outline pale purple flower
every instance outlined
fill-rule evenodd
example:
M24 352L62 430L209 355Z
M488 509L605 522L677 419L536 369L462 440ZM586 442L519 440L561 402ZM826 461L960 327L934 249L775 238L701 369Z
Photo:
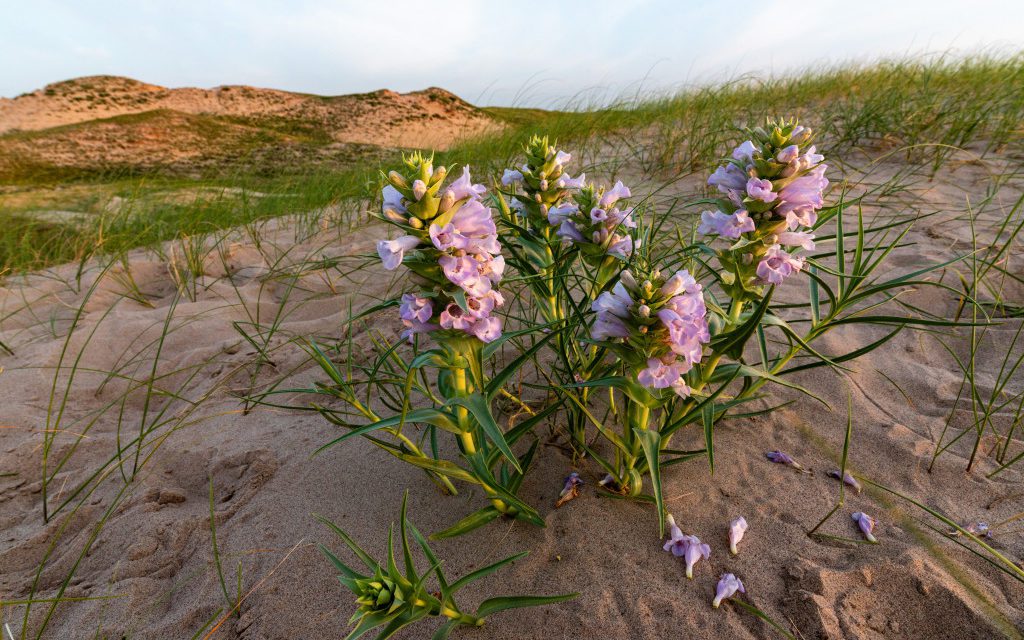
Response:
M630 334L629 329L623 320L609 313L599 314L598 315L591 330L591 337L595 340L607 340L611 338L627 338Z
M521 182L524 178L523 174L520 171L512 169L505 169L501 181L503 185L508 186L514 183Z
M608 212L603 209L595 207L591 210L590 214L590 218L592 223L602 223L608 221Z
M617 181L613 187L602 194L598 204L600 208L606 209L615 204L618 200L631 197L631 193L628 187L625 187L621 181Z
M483 197L487 190L485 186L481 184L472 184L469 165L463 167L463 172L461 176L449 186L448 192L452 193L455 200L461 200L465 198L469 198L477 200Z
M778 234L777 239L778 244L786 246L800 246L806 250L811 251L815 249L814 234L803 232L788 231Z
M562 151L557 151L555 158L555 164L558 165L563 166L571 161L572 155L569 153Z
M703 343L709 342L710 338L705 317L698 315L685 316L681 315L671 308L665 307L658 312L658 316L662 323L669 330L669 346L674 353L683 357L688 366L685 367L684 372L689 370L690 365L700 362L702 355Z
M712 186L717 186L722 193L728 193L731 191L744 191L748 177L744 171L732 163L728 163L717 168L708 179L708 184Z
M683 556L686 564L686 574L687 578L692 579L694 565L702 558L709 559L711 551L710 546L701 542L696 536L686 535L684 542L685 547Z
M793 256L786 252L780 245L776 244L769 247L764 257L759 263L755 272L762 282L778 285L782 283L784 279L801 270L803 266L803 259Z
M811 136L811 130L801 125L797 125L792 131L790 135L790 141L797 144L805 142Z
M609 291L602 292L592 304L592 310L596 312L600 315L604 313L609 313L622 318L629 318L629 309L633 301L622 282L619 282Z
M382 240L377 242L377 252L382 261L384 268L388 270L394 270L401 264L404 257L404 253L411 250L420 244L420 239L414 236L406 235L393 240Z
M737 555L738 553L737 545L742 539L748 527L747 521L741 516L735 519L730 523L729 534L729 548L732 555Z
M758 149L752 141L749 140L744 142L734 149L732 153L732 158L749 164L753 159L753 155Z
M631 256L634 250L634 239L628 235L612 234L612 240L608 246L607 251L608 255L616 256L624 260L628 260ZM639 245L639 239L635 243Z
M738 592L745 593L745 589L741 581L733 573L727 573L722 575L716 587L716 595L711 605L717 609L723 600L727 599L733 596Z
M503 302L503 299L497 291L492 289L487 295L481 297L467 296L466 301L469 314L476 318L484 318L488 317L495 307Z
M424 323L430 320L433 314L432 304L429 298L420 297L410 293L407 293L402 295L399 311L400 318L404 321Z
M403 321L405 328L401 331L400 336L401 339L406 339L411 343L415 334L432 332L440 328L440 325L433 323L423 323L416 321Z
M465 331L470 330L475 322L475 318L468 314L457 304L453 302L448 305L440 314L440 324L442 328L449 329L457 329Z
M767 203L775 201L780 195L772 191L772 184L770 180L753 177L747 181L746 188L747 195L754 199Z
M579 211L578 205L571 203L561 205L553 206L548 210L547 219L552 226L560 225L574 215Z
M788 454L779 450L768 452L765 453L765 457L771 462L784 465L789 466L800 471L805 471L801 464L796 462L794 458Z
M439 263L448 280L460 287L469 295L478 296L486 295L491 289L491 280L481 273L481 263L471 256L465 255L456 257L446 255L439 258Z
M488 343L492 342L501 336L501 319L495 316L490 317L478 319L474 324L472 328L472 332L477 338L483 342Z
M862 491L862 485L848 472L841 474L839 470L831 470L826 473L830 477L840 480L845 484L849 486L859 495Z
M393 186L389 184L382 189L383 207L383 211L393 210L399 213L406 213L407 210L403 203L403 195Z
M990 539L993 537L989 524L983 521L979 521L969 524L965 529L965 531L977 537L982 537Z
M776 158L777 162L784 164L788 164L794 161L799 155L799 149L798 145L793 144L784 148L777 153Z
M812 171L795 179L780 190L779 195L779 204L775 212L780 215L785 217L791 229L795 229L801 226L808 227L813 226L817 218L816 211L824 205L823 192L830 182L823 175L828 166L820 163Z
M566 219L562 221L557 232L558 236L562 237L574 242L586 242L586 240L577 227L571 220Z
M685 552L686 542L686 537L676 523L672 515L667 513L666 518L666 523L669 527L669 540L664 543L663 548L666 551L670 551L674 556L679 557L683 556Z
M683 373L682 366L678 365L673 361L667 363L657 358L649 358L647 361L647 367L639 372L637 376L638 381L642 386L660 389L669 388L678 381Z
M691 294L698 293L702 290L702 286L696 282L695 278L686 270L683 269L678 271L670 278L665 283L660 290L661 294L668 297L672 297L684 292Z
M491 214L491 210L480 202L476 200L469 200L462 205L453 216L450 223L455 234L455 247L461 249L472 252L484 252L495 254L500 253L500 244L497 238L497 229ZM432 228L438 225L431 225Z
M857 524L862 533L869 542L876 543L878 542L873 533L876 523L875 519L867 514L862 512L857 512L852 514L852 518Z
M586 183L586 173L581 173L577 178L573 178L567 174L563 174L557 181L557 187L564 189L580 189L584 187Z
M755 231L755 223L749 216L748 212L742 209L730 215L720 211L704 211L701 215L701 222L698 228L698 233L705 235L715 234L730 239L738 239L742 233Z
M556 508L563 506L566 503L576 498L579 494L580 488L584 483L578 472L571 472L566 478L558 499L555 504Z

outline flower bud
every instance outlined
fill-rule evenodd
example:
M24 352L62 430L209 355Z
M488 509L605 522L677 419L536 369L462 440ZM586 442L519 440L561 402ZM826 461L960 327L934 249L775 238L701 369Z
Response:
M412 216L409 220L409 225L415 229L419 229L423 228L424 224L420 219Z
M426 194L427 190L427 186L423 180L415 180L412 186L412 190L415 200L418 201L422 199Z
M539 187L541 191L547 191L548 189L548 182L546 179L542 179L540 183Z
M408 188L408 183L403 176L396 171L393 170L388 173L388 179L395 187L404 188Z
M620 275L620 280L623 284L626 289L631 291L635 291L638 287L637 283L631 272L628 270L623 270Z
M442 212L447 211L454 204L455 200L455 194L451 189L447 189L440 199L439 207L439 211Z
M431 185L438 183L444 180L446 175L447 171L446 167L442 166L435 171L433 173L430 181Z
M384 216L390 221L394 222L398 224L406 224L409 222L408 219L393 209L388 208L384 213Z
M644 304L638 308L637 312L640 317L645 318L649 318L651 312L650 307Z

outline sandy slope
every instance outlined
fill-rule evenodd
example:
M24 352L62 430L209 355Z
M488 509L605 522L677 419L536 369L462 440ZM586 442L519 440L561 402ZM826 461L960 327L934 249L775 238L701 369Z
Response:
M210 89L188 88L168 88L113 76L93 76L60 82L12 99L0 99L0 133L16 130L35 131L94 120L161 110L183 113L259 119L277 119L309 123L323 128L335 142L371 144L392 147L445 148L455 138L483 133L495 129L496 123L481 111L448 91L436 88L402 94L386 90L365 94L321 96L245 86L223 86Z
M766 417L725 421L716 432L716 474L711 478L704 460L673 467L665 477L668 505L684 528L712 544L713 554L687 582L680 563L661 551L650 507L596 496L596 469L584 464L584 496L556 511L551 506L571 463L558 448L545 446L522 494L547 518L544 529L502 522L437 546L452 576L523 549L532 553L488 584L500 592L582 592L581 598L565 605L497 614L485 628L460 638L774 638L768 626L733 606L715 612L709 605L719 573L732 570L747 583L747 599L805 638L1016 638L1024 620L1024 588L926 528L919 511L876 490L853 496L823 531L837 536L857 536L849 514L862 509L878 516L880 546L814 542L804 533L832 507L838 485L824 474L836 464L845 424L844 394L851 391L855 420L851 465L859 473L910 494L962 523L979 519L996 522L1024 510L1020 472L984 479L994 465L988 456L967 476L961 449L942 457L931 475L924 469L960 381L951 359L931 337L908 332L856 364L846 380L825 372L799 376L798 381L834 400L833 410L776 388L772 397L797 402ZM377 554L408 486L412 519L425 531L436 531L481 505L480 495L441 496L417 471L358 441L310 459L310 452L338 432L313 415L261 408L244 415L233 393L249 390L255 352L231 326L259 313L265 326L284 308L283 330L271 340L274 362L257 371L257 386L286 377L297 387L316 377L287 335L336 337L350 301L357 309L388 290L390 276L377 268L348 274L351 256L370 250L372 235L335 229L298 239L300 226L269 225L259 249L241 232L225 244L224 260L213 259L195 298L178 301L159 365L160 384L201 405L163 398L148 408L181 423L144 465L66 589L65 596L118 595L117 599L60 605L44 637L103 637L188 638L225 603L212 560L207 492L213 478L218 540L231 593L240 559L245 597L239 618L225 621L215 638L337 638L353 608L314 543L341 546L310 514L325 513ZM40 459L50 386L65 334L98 271L87 271L77 292L68 284L76 272L70 265L10 282L0 295L0 336L16 353L2 356L0 454L0 489L0 599L25 598L53 535L65 530L39 580L39 593L54 595L101 515L124 485L116 468L73 518L43 525L40 510ZM169 260L139 252L129 262L139 301L127 298L122 266L104 275L70 341L67 360L82 355L76 378L60 377L57 399L69 388L63 432L55 437L51 460L79 444L50 490L53 504L115 451L120 413L122 442L134 438L145 410L140 393L124 395L128 382L99 372L113 370L143 381L151 372L154 343L175 297ZM1002 171L1001 158L991 165L965 164L929 183L920 178L909 192L865 208L870 221L913 209L943 212L917 227L891 261L895 274L966 250L965 197L977 202L988 186L986 168ZM979 361L981 386L990 385L1001 351L1016 325L996 328ZM728 521L739 514L751 523L737 559L728 557L725 541ZM763 451L782 448L816 471L807 477L764 461ZM283 277L284 266L322 257L340 257L340 266ZM1024 557L1024 541L1009 526L992 543L1011 559ZM954 305L936 290L909 294L912 303L950 314ZM827 337L824 350L865 343L878 336L851 330ZM885 182L901 166L889 163L849 176L867 184ZM1021 193L1018 184L1006 186L983 217L989 223ZM697 178L681 181L658 196L662 207L679 195L688 200L699 184ZM23 606L1 611L15 633L21 631ZM691 429L679 438L678 448L700 448L702 435ZM28 626L40 626L48 605L35 605ZM397 323L385 318L374 327L394 338ZM429 637L430 625L410 629L403 638ZM790 300L804 296L801 282L784 288ZM493 593L468 589L465 606ZM356 347L370 349L370 334L360 333ZM129 473L135 449L124 456ZM75 436L95 420L85 439ZM905 399L882 373L908 393ZM1018 252L1009 266L1022 267Z

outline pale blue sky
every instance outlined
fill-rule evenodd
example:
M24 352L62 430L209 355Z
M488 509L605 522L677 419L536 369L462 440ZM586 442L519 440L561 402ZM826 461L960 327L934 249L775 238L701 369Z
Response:
M363 0L359 1L169 0L98 1L0 0L0 96L12 97L52 82L82 75L114 74L172 87L245 84L324 94L363 92L385 87L401 91L440 85L478 104L556 105L573 98L594 102L644 89L661 90L696 83L715 83L746 73L779 74L821 64L946 51L962 54L978 50L1004 53L1024 49L1024 13L1021 0L847 0L789 1L545 0Z

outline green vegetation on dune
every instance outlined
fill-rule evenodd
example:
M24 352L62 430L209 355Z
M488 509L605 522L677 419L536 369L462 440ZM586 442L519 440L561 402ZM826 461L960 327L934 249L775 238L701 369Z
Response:
M828 68L776 79L745 78L726 84L693 89L659 97L643 97L604 107L565 111L487 107L486 112L506 124L499 133L460 142L436 158L441 163L457 157L487 173L500 172L519 151L523 140L542 130L588 155L608 146L652 176L669 178L702 170L719 158L738 127L776 113L796 114L815 127L832 157L863 147L874 151L899 150L910 161L929 164L934 173L956 150L966 147L978 155L994 150L1021 151L1024 108L1024 53L1006 57L939 58ZM89 168L52 167L12 153L0 161L0 175L11 187L0 193L0 212L6 223L0 234L0 270L18 271L159 242L184 235L234 226L265 217L310 211L345 199L374 197L379 184L377 168L396 159L398 151L364 149L354 145L326 154L327 135L313 123L285 120L193 116L178 124L206 146L217 148L222 163L209 163L182 177L180 165L166 172L158 162L146 168L111 165ZM83 189L120 197L120 207L96 197L85 210L84 222L61 222L39 215L39 211L74 209ZM140 127L166 115L153 112L109 119L106 123ZM42 140L39 133L11 133L0 136L0 151L11 141ZM199 188L225 188L223 197L188 198L189 191ZM161 195L170 190L185 194L176 205ZM76 202L61 204L60 195L66 188ZM68 127L95 127L96 121ZM264 194L240 198L242 192Z

